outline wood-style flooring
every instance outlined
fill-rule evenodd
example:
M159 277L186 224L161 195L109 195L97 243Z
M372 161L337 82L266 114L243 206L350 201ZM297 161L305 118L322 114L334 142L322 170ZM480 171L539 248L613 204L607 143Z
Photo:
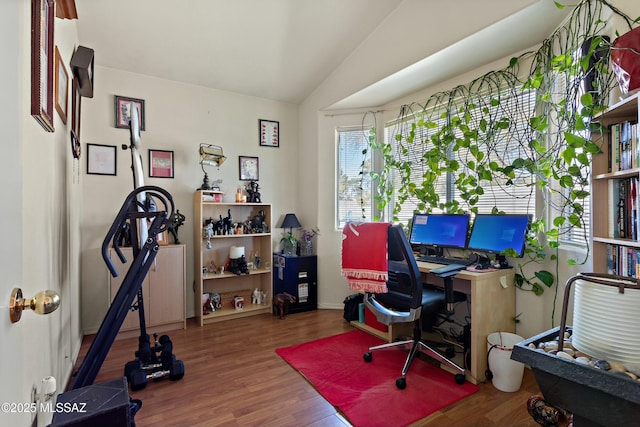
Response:
M132 397L143 400L143 404L135 419L137 426L283 426L342 427L351 425L306 380L275 353L275 349L345 332L354 329L342 317L342 310L319 310L289 315L282 321L271 315L260 315L207 325L201 328L189 321L187 329L169 332L176 357L185 363L185 377L177 382L166 379L150 382L145 389L131 393ZM414 426L510 426L535 427L539 425L527 414L526 401L532 395L540 392L530 370L526 368L521 390L513 393L500 392L489 383L480 385L480 391L411 425ZM95 384L122 377L124 364L134 358L134 352L137 348L137 338L116 340L95 382ZM83 341L78 363L80 363L94 336L87 336ZM429 390L424 390L424 398L429 399Z

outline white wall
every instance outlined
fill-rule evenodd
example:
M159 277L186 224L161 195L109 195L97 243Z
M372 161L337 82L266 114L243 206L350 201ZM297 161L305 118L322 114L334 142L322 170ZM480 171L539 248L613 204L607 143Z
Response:
M274 251L278 246L282 229L275 228L284 213L295 211L297 206L298 178L303 170L298 163L298 130L297 109L295 105L199 87L103 67L95 67L95 98L83 100L81 139L85 154L87 143L117 146L117 176L87 175L85 161L81 170L84 205L82 220L82 323L84 333L96 333L109 306L108 273L100 252L102 242L125 198L133 189L130 151L121 151L120 146L129 143L129 130L114 128L114 95L145 99L145 130L141 134L145 184L160 186L172 194L177 208L187 217L184 226L179 229L178 239L187 246L187 316L194 316L193 266L193 193L202 184L203 174L199 164L198 150L200 142L221 145L227 160L218 168L206 167L210 180L223 179L221 188L225 193L225 201L233 202L236 189L246 183L239 181L238 155L259 156L259 181L262 201L273 205L273 230ZM148 178L148 149L174 150L175 179ZM258 118L280 121L280 148L260 147L258 141ZM272 254L261 254L270 258Z
M78 353L81 339L79 312L79 238L80 184L74 180L68 133L70 126L65 126L54 111L55 133L47 133L30 115L30 58L30 2L19 0L0 1L0 28L3 51L0 84L3 96L0 105L0 125L3 166L0 171L3 218L1 222L0 267L4 279L0 283L0 325L3 341L0 351L1 401L9 403L31 402L32 387L40 386L42 378L51 375L57 378L60 390L71 373L72 363ZM11 290L19 286L28 299L45 288L60 292L62 304L57 311L47 316L24 312L20 323L10 324L8 306ZM74 22L55 19L55 42L67 67L77 38ZM32 413L6 413L0 413L0 425L27 426L32 424ZM50 422L51 413L39 414L37 424L43 426Z

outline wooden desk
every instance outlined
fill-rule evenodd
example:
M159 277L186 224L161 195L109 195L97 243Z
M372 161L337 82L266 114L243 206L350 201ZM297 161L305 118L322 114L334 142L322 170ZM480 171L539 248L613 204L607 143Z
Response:
M475 384L485 380L485 372L487 368L487 338L489 334L500 331L515 333L515 297L514 268L501 270L477 273L464 270L457 273L454 278L454 290L465 293L470 297L471 305L471 369L467 370L466 379ZM423 275L423 281L434 286L444 286L444 280L428 271L442 265L418 262L418 266Z
M470 350L471 368L466 371L466 381L476 384L485 380L485 373L487 366L487 338L489 334L500 331L515 333L515 298L514 269L506 269L479 273L462 270L455 275L453 282L455 291L465 293L470 298L471 314L471 339ZM382 332L354 320L351 325L375 335L389 342L396 341L399 337L412 335L412 324L391 324L387 332ZM423 275L423 282L436 286L444 287L444 279L429 273L431 269L443 266L438 264L418 262L418 266Z

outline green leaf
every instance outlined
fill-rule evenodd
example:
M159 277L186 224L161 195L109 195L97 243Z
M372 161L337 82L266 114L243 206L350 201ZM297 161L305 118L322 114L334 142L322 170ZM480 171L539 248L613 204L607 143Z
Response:
M534 273L537 278L546 286L549 288L553 285L554 281L554 279L553 275L549 272L545 270L541 270Z
M569 132L564 132L564 137L567 142L568 145L574 148L584 147L586 144L586 139L578 135L573 134Z
M533 284L532 285L532 292L537 296L541 296L544 292L544 290L539 284L535 283Z
M592 94L587 92L580 97L580 101L583 106L592 106L593 104L593 98Z

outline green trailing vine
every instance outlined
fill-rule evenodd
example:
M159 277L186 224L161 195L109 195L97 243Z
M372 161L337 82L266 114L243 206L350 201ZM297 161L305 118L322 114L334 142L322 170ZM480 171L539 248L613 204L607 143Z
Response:
M585 0L577 4L564 24L546 39L538 50L511 59L507 67L489 72L467 84L434 94L423 103L412 103L401 107L393 129L394 142L377 141L373 133L369 146L379 152L384 161L381 172L369 174L378 187L375 199L378 212L390 212L391 220L397 222L402 208L423 212L474 213L493 205L492 213L500 213L494 201L504 196L520 198L525 205L535 199L537 191L554 214L547 220L543 217L535 218L527 238L525 256L517 266L516 281L518 288L541 295L546 288L552 288L558 275L557 259L560 242L571 236L573 241L579 240L586 250L583 260L569 260L570 265L583 264L589 257L588 224L585 217L585 207L590 195L590 164L600 148L591 138L591 132L604 132L590 119L605 109L615 82L608 63L610 40L604 34L609 15L622 17L630 29L638 22L603 0ZM556 262L555 274L539 269L528 275L529 264L539 264L548 259ZM450 200L440 199L443 185L453 189L458 196ZM516 255L512 250L504 255Z

